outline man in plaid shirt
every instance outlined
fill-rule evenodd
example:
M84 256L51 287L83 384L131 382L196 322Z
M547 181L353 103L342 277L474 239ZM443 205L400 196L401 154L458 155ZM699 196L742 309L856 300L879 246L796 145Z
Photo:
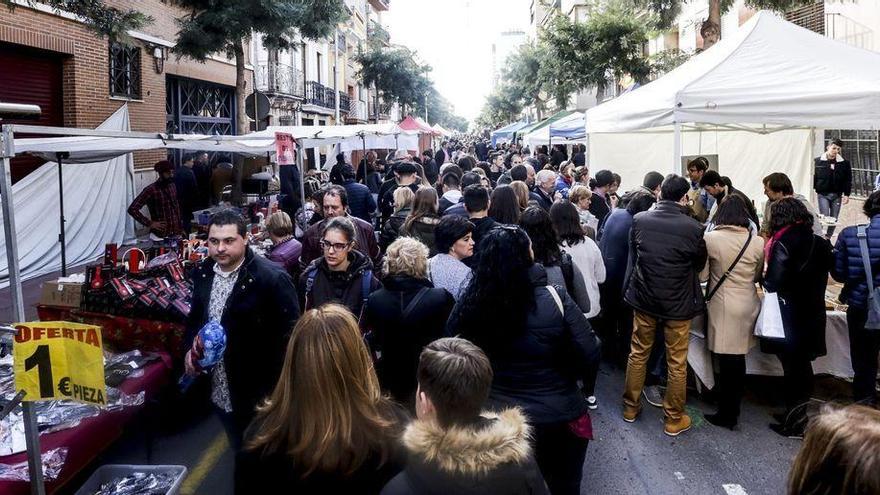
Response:
M180 214L180 210L173 178L173 165L167 160L156 162L154 169L159 175L159 179L145 188L135 199L126 211L138 222L149 227L151 233L161 238L177 235L182 235L183 231ZM151 218L146 217L141 211L146 204Z

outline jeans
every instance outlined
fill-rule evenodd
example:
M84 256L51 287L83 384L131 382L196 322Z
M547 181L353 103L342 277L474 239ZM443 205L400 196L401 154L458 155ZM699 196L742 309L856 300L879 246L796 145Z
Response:
M647 364L658 332L657 327L660 322L665 339L667 370L667 387L663 404L666 423L679 421L684 414L684 407L686 399L686 385L687 357L689 338L690 320L661 320L636 310L634 314L634 329L626 373L624 404L627 409L634 410L640 408L640 395L644 386Z
M746 368L745 355L727 354L715 354L719 367L718 391L718 416L736 422L740 413L741 402L744 392L744 382L746 374Z
M823 215L832 217L838 219L841 206L841 193L827 193L819 194L817 193L819 212ZM834 227L829 225L827 232L827 237L831 237L834 231Z
M878 369L878 353L880 353L880 330L868 330L864 328L867 317L867 309L850 306L847 311L847 317L852 365L854 370L853 391L854 401L877 404L876 386Z
M534 450L536 461L552 495L579 495L585 457L589 440L581 438L572 433L566 421L561 423L539 424L533 426L534 440Z

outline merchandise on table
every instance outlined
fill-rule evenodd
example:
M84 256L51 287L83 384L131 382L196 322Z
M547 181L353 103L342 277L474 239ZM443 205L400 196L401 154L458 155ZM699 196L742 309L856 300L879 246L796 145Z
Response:
M115 478L108 482L102 483L100 489L94 492L94 495L155 495L166 494L174 484L178 476L177 473L172 472L160 473L153 473L135 472L127 476Z
M67 457L68 449L63 447L50 450L42 454L42 464L43 476L46 481L51 481L57 478L63 468L65 462ZM24 461L14 464L0 464L0 481L20 481L29 482L28 461Z

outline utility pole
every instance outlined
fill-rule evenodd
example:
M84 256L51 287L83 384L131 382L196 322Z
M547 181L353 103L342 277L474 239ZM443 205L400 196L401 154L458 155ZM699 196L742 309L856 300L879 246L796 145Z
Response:
M335 98L335 116L336 124L340 126L340 95L338 89L338 74L339 52L339 40L338 27L334 29L334 61L333 74L334 80L333 87Z

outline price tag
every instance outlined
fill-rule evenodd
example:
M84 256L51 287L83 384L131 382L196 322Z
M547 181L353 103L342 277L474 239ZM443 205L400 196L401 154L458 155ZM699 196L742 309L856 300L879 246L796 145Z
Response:
M66 399L103 407L106 403L106 391L101 334L101 327L68 322L30 322L14 324L17 331L13 348L14 374L16 390L25 390L24 401L59 400Z

